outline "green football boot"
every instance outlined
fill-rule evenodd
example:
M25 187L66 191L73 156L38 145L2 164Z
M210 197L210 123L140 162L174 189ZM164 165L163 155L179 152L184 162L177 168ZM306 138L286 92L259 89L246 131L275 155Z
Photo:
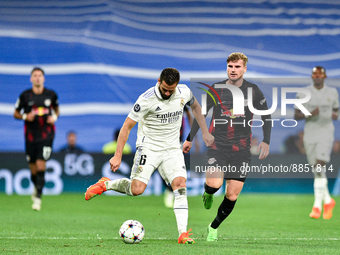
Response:
M207 232L208 232L206 241L207 240L208 242L212 242L217 241L218 237L217 239L217 229L213 229L211 226L211 224L208 227Z
M203 195L202 195L204 207L207 209L210 209L212 207L213 201L213 194L209 194L205 192L204 193Z

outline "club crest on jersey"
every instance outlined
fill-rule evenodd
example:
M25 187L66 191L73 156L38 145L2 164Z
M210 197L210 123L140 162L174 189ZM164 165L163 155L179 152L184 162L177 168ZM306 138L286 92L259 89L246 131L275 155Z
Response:
M141 173L143 171L143 167L141 166L139 166L137 170L137 172Z
M209 158L208 160L208 164L210 164L210 165L214 163L215 161L216 163L216 159L214 158Z
M39 107L31 110L35 113L34 114L39 116L48 115L49 113L49 112L48 108L43 107Z
M180 106L183 108L185 104L184 100L182 98L181 101Z
M51 104L51 99L46 99L44 102L44 103L48 108Z
M133 109L134 109L135 112L139 112L141 108L139 104L135 104Z

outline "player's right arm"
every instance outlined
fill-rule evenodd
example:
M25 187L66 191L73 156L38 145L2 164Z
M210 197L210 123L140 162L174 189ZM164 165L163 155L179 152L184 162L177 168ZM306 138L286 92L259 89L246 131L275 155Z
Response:
M309 117L311 117L315 116L319 114L319 107L315 108L311 113L311 115L307 116L298 109L295 109L294 118L295 120L299 120L306 119Z
M128 117L127 117L120 131L117 142L117 146L116 151L114 155L110 160L110 167L113 172L115 172L119 167L120 166L124 147L128 139L131 129L135 126L137 122Z
M310 111L311 115L306 115L299 109L295 106L295 110L294 117L295 120L301 120L309 118L315 116L319 114L319 107L316 107L311 113ZM305 95L300 94L302 93L297 93L296 96L296 98L303 98ZM306 87L307 89L309 88L307 87Z
M333 120L337 120L339 116L339 97L338 92L334 87L334 94L333 92L334 98L332 106L332 118Z
M23 102L24 102L23 94L21 94L19 98L17 100L15 104L15 109L13 117L16 119L32 122L34 120L35 116L35 115L32 111L28 113L26 113L20 114L21 110L24 106Z

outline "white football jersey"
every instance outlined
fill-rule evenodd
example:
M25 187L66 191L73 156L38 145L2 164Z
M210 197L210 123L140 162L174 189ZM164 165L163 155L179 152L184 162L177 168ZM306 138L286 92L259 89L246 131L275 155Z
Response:
M303 104L310 113L317 107L319 107L319 114L315 116L309 118L305 120L304 135L304 141L308 143L316 143L327 139L334 140L334 126L332 118L332 112L334 108L339 108L339 96L337 90L324 84L323 88L319 90L315 88L313 84L304 88L307 89L311 92L311 98L308 102ZM301 98L305 97L305 94L298 93L296 98Z
M169 99L163 99L159 90L159 86L158 82L155 86L149 89L139 97L129 114L128 117L137 122L138 124L136 147L145 146L152 150L165 150L175 148L180 148L180 142L179 138L180 134L180 129L182 124L183 110L185 104L192 105L195 99L190 90L185 84L178 84L175 91Z

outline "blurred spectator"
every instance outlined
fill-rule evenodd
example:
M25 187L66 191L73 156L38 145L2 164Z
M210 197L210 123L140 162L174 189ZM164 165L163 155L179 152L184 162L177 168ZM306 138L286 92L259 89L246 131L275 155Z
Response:
M61 148L59 152L66 153L74 153L79 154L77 153L82 153L85 151L81 147L77 145L77 135L75 131L69 131L67 134L67 144L63 147Z
M260 154L260 150L257 150L259 143L258 138L256 137L252 137L251 143L251 147L250 151L252 155L258 155Z
M306 154L303 142L303 139L304 131L300 130L297 135L292 135L287 138L284 143L285 148L284 152L286 153L284 154L301 154L305 155Z
M335 154L340 154L340 140L336 140L333 145L332 153Z
M118 129L114 132L113 141L107 143L103 145L102 152L105 154L114 154L116 150L117 146L117 140L119 135L120 129ZM126 143L123 149L123 154L130 154L132 153L132 149L130 145L127 143Z

